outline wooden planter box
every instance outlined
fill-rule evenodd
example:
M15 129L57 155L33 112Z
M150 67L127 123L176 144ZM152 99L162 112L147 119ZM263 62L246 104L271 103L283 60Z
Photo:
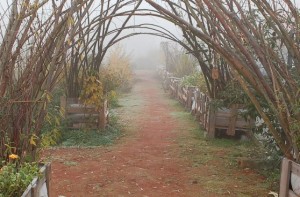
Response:
M39 177L35 178L34 179L27 188L24 192L21 197L50 197L50 190L51 172L51 165L50 163L41 167L39 171Z
M284 158L282 161L281 168L280 187L279 193L279 197L297 197L300 196L296 194L291 187L300 187L300 164L294 162L288 159ZM292 176L294 176L298 178L298 182L295 181L297 180L292 180ZM299 190L300 188L298 188L298 194L300 193Z
M208 113L205 126L206 132L207 130L208 137L213 138L215 137L215 133L216 129L221 129L225 130L227 135L231 136L235 136L237 130L238 131L251 131L255 124L253 120L246 120L242 117L239 114L240 110L242 110L238 105L234 105L230 108L223 108L215 110L213 109L208 109Z
M98 110L93 106L89 106L84 104L77 98L71 98L61 97L61 106L65 111L65 117L69 123L69 128L76 129L87 128L91 128L95 129L97 128L104 129L106 126L108 122L108 112L107 101L104 101L103 105L104 107L103 108Z

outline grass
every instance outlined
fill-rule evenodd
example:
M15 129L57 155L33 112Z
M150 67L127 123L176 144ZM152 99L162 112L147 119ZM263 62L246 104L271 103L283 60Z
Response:
M190 136L181 137L178 141L182 151L181 153L182 157L192 162L191 166L194 168L207 168L207 176L194 175L194 179L198 181L207 191L222 195L243 196L253 196L253 194L258 194L257 190L261 192L267 190L277 191L280 172L279 169L279 165L275 165L266 160L266 149L250 141L242 141L235 139L208 139L204 137L204 131L199 125L198 121L177 102L171 101L170 104L174 110L169 114L179 120L184 120L179 122L187 122L182 125L182 130L187 130ZM265 162L259 167L250 169L267 178L251 188L248 184L253 183L254 176L247 174L247 168L246 170L238 166L238 160L242 158L263 160ZM246 174L236 177L233 174L238 172ZM235 184L239 185L239 187L235 188Z
M73 146L88 147L97 146L101 146L113 144L115 140L119 138L121 135L121 129L122 129L121 125L117 122L117 118L115 116L111 116L110 118L110 122L106 129L102 130L66 130L62 132L62 134L61 141L59 145L68 147Z
M67 166L76 166L79 164L77 162L71 161L64 161L63 164Z

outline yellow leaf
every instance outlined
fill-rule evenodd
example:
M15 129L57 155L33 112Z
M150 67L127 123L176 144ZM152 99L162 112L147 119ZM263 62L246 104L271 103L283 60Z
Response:
M36 144L35 139L36 139L34 135L32 135L30 139L30 144L34 146L36 146Z
M19 157L19 156L15 154L11 154L10 153L9 158L15 160L13 159L18 159Z
M70 26L74 24L74 20L72 16L68 17L67 23L69 27Z

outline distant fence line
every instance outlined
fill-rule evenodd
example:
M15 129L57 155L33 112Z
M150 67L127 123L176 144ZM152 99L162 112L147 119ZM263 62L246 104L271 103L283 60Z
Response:
M246 132L250 131L254 126L254 121L250 119L246 120L239 113L242 109L240 105L233 105L229 108L224 107L219 109L215 109L209 104L213 101L209 96L201 91L198 87L188 86L181 86L181 78L174 77L171 73L161 69L158 72L163 84L163 88L171 94L174 98L178 99L183 106L194 114L201 124L207 133L207 137L214 138L216 135L216 129L220 130L225 131L227 135L231 136L235 136L237 131L241 131Z

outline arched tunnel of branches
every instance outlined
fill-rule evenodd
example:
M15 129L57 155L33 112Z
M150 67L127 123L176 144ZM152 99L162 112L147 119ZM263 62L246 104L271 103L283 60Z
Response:
M246 94L256 110L256 115L262 117L278 147L286 157L299 161L300 133L300 103L299 96L300 68L299 35L300 19L299 11L295 3L289 0L274 1L270 0L189 0L175 1L129 0L102 1L97 2L85 0L71 1L66 0L56 1L45 0L41 1L19 0L7 1L7 7L1 15L0 76L1 113L0 120L1 127L0 134L0 157L8 159L8 149L24 158L26 154L30 154L34 157L37 147L32 141L41 135L41 129L47 113L47 107L51 101L51 93L64 77L66 82L66 96L78 97L83 88L86 77L99 72L108 50L118 42L129 37L144 34L163 37L179 44L190 54L195 58L203 74L209 95L213 98L218 96L216 92L223 90L229 82L237 82ZM182 37L177 36L158 24L139 24L133 25L128 22L134 17L151 17L157 17L173 23L182 31ZM153 9L145 9L140 6L144 3L151 5ZM218 80L212 77L213 70L217 71L219 75ZM122 18L122 23L118 27L114 20ZM163 51L168 52L168 44L162 44ZM127 29L135 29L134 33L124 34ZM172 71L172 66L167 64L167 70Z

